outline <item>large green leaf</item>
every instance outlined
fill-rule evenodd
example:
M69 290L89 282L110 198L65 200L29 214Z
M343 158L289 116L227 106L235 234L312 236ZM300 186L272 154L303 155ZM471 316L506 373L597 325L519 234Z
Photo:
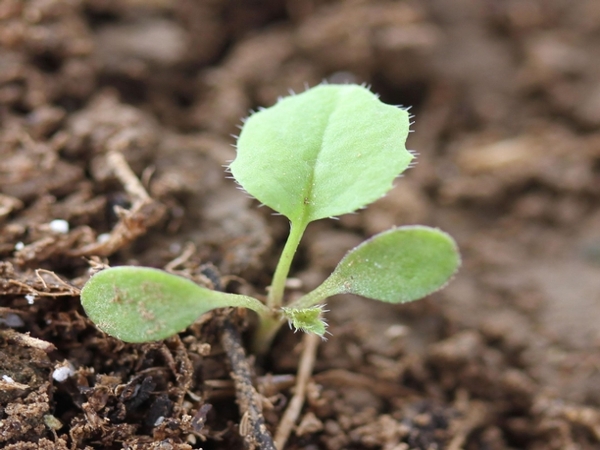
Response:
M273 106L255 113L246 120L237 143L237 157L229 167L235 178L246 191L268 206L286 216L295 224L305 224L318 219L352 212L380 198L391 188L394 178L406 169L413 157L404 147L409 130L409 115L405 110L383 103L366 88L356 85L320 85L303 93L284 98Z
M193 323L199 316L213 309L231 306L242 306L261 312L267 312L266 307L255 298L218 292L201 287L189 280L160 270L142 267L121 266L103 270L91 277L81 291L81 302L88 317L103 331L126 342L144 342L164 339L183 330Z

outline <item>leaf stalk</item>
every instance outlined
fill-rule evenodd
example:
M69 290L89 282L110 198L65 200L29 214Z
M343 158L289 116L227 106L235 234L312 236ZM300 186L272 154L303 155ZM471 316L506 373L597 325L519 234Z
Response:
M267 299L267 307L274 312L283 306L283 299L286 281L288 276L293 258L296 252L303 234L307 226L306 222L295 223L291 221L290 226L290 233L287 240L276 268Z

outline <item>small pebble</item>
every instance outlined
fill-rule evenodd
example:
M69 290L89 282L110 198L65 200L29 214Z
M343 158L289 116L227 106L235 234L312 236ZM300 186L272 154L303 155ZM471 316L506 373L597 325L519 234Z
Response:
M56 220L51 221L49 225L51 230L58 233L65 234L69 231L69 223L65 220L60 219L56 219Z
M63 423L57 418L54 416L50 414L46 415L44 415L43 419L46 426L52 430L58 430L63 427Z
M108 241L109 239L110 241L110 234L108 233L103 233L99 235L98 234L97 241L99 243L103 243Z
M67 365L63 365L59 367L54 370L52 376L55 381L59 382L63 382L68 379L68 378L74 374L74 371L72 367L67 363Z

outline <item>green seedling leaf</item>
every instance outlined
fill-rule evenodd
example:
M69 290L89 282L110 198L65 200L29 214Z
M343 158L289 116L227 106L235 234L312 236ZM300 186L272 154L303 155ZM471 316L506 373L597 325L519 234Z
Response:
M121 266L103 270L90 278L81 291L81 301L86 314L99 328L108 334L127 342L144 342L165 339L183 330L193 323L199 316L213 309L232 306L239 306L249 308L261 313L269 312L265 306L254 298L239 295L222 293L201 287L189 280L157 269L128 266Z
M254 298L212 291L183 278L155 269L139 267L119 267L107 269L93 276L82 289L81 300L86 313L95 324L107 333L128 342L142 342L164 339L186 328L201 315L213 309L232 306L250 308L258 313L260 321L252 346L259 353L265 354L281 325L287 319L293 328L323 336L326 332L322 302L333 294L351 293L387 302L398 303L416 300L444 286L460 265L460 257L455 243L450 236L436 229L419 226L397 228L377 235L349 252L328 279L315 290L284 307L286 281L294 255L308 224L315 220L352 212L378 199L390 189L395 178L409 166L413 156L404 146L409 130L409 116L406 111L383 103L366 88L355 85L320 85L303 93L282 99L275 105L254 114L247 119L237 142L237 156L229 168L240 185L261 202L289 218L291 223L290 233L275 271L265 304Z
M366 88L356 85L320 85L303 93L284 98L273 106L255 113L246 120L237 143L237 157L229 167L235 178L246 191L263 203L289 218L293 224L305 224L318 219L340 215L354 211L378 199L391 189L393 180L407 168L413 157L404 147L409 130L409 115L405 110L383 103Z
M300 309L288 307L284 307L281 309L284 317L288 320L290 326L296 330L300 330L306 333L311 333L316 334L322 337L326 333L327 324L321 317L324 311L322 305Z
M402 303L419 299L441 288L449 281L460 265L460 256L454 240L447 234L437 229L423 226L405 226L383 232L371 238L349 252L338 265L332 275L314 291L299 299L293 306L298 307L306 307L332 295L350 293L381 301L393 303Z

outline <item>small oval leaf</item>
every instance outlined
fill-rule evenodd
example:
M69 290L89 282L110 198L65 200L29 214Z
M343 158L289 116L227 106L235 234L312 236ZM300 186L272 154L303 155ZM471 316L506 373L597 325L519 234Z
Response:
M413 157L404 147L409 130L409 116L406 110L382 103L369 89L356 85L320 85L303 93L282 99L272 107L260 111L247 118L237 142L237 157L229 167L235 178L246 191L271 208L289 218L292 222L305 224L318 219L340 215L354 211L378 199L391 189L393 180L407 168Z
M121 266L102 270L90 278L81 291L81 302L88 317L103 331L126 342L144 342L165 339L183 330L193 323L199 316L215 308L234 306L244 306L253 309L266 309L258 300L248 297L222 293L204 288L187 279L153 268L127 266Z
M341 293L350 293L385 302L400 303L419 299L443 287L452 277L460 265L460 257L455 241L446 233L438 229L422 226L405 226L383 232L371 238L349 252L338 265L334 272L317 290L329 296Z

